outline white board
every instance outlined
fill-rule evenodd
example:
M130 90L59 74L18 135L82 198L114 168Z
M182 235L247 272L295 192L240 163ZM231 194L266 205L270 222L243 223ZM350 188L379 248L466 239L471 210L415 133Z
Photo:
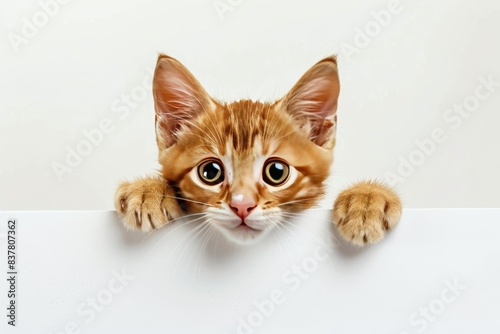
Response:
M16 329L8 325L9 285L6 279L1 279L2 333L293 333L396 333L500 333L500 209L407 209L398 228L378 245L361 249L336 241L339 237L329 221L330 211L311 210L285 229L249 246L234 246L215 234L211 239L204 239L205 230L196 236L196 223L177 222L150 235L125 231L114 212L0 212L0 263L7 277L7 220L16 218Z

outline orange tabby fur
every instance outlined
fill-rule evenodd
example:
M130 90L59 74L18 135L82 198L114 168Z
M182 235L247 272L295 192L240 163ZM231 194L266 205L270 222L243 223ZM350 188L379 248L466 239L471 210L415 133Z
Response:
M263 103L246 100L230 103L222 103L211 98L186 68L176 60L164 55L159 55L153 86L155 101L157 142L159 150L159 162L163 166L161 176L154 176L123 183L118 187L115 198L115 207L128 228L146 231L156 228L187 213L204 213L229 238L242 243L254 238L282 217L283 212L298 212L311 207L324 195L324 182L328 175L333 158L333 148L335 144L336 114L339 86L336 58L332 57L320 61L305 74L285 97L273 103ZM391 189L374 182L362 182L342 192L334 203L333 218L344 238L360 245L374 243L380 240L384 234L396 225L401 215L401 204L399 198ZM284 185L275 187L265 183L260 175L264 161L277 158L289 164L293 175ZM218 186L207 186L201 182L194 171L205 159L217 159L224 168L225 178ZM248 221L250 229L231 212L233 201L241 196L253 202Z

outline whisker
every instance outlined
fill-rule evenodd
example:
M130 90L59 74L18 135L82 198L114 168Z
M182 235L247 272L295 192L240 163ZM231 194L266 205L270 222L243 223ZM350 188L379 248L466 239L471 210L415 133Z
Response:
M201 275L201 268L202 264L200 260L203 255L205 250L207 247L210 240L215 232L215 229L210 227L208 230L208 232L206 234L205 241L202 245L201 251L200 252L200 256L199 256L195 267L194 274L194 279L196 279L196 275L199 267L200 273L200 277Z
M202 242L201 244L202 244L205 236L210 230L210 224L206 224L204 228L201 229L197 235L200 234L202 234L201 238ZM192 257L194 254L194 252L192 252L188 259L187 266L185 267L189 267L190 262Z
M217 235L214 246L214 255L216 259L217 257L217 249L218 243L221 233L217 233ZM215 232L217 232L216 230Z
M296 200L286 202L276 205L276 207L279 207L285 205L301 202L306 201L313 199L315 199L318 197L307 197L309 198L304 198Z
M170 256L172 256L181 245L184 245L183 249L181 253L182 255L194 236L194 234L198 232L203 229L206 225L207 221L205 221L195 228L184 238L174 247L173 251L169 254L168 253L167 260L171 259L170 258ZM180 262L181 258L181 257L178 256L178 261L177 261L172 274L175 279L175 277L177 272L177 268Z
M283 243L284 248L287 254L288 258L291 264L293 262L292 259L291 254L288 247L285 239L284 238L282 233L279 233L281 228L281 227L275 219L273 222L276 227L277 231L278 231L277 236L278 236L278 240Z
M198 231L208 223L208 219L204 221L199 225L194 228L194 229L189 232L187 236L178 243L177 244L171 252L167 255L167 259L169 259L172 254L174 254L178 247L188 239L197 231ZM198 219L200 219L199 217Z
M277 219L276 222L278 224L285 229L290 232L294 235L303 240L303 238L302 237L298 235L288 227ZM299 249L299 246L295 240L295 239L290 236L288 236L285 234L283 234L285 239L286 236L292 242L293 246L297 249Z
M199 234L201 234L201 241L200 245L203 246L206 235L211 231L211 226L212 225L208 224L201 230L200 230ZM189 265L192 258L195 253L194 249L193 251L189 257L188 259L187 266L189 269Z
M198 218L197 218L183 224L181 224L168 233L164 236L158 241L155 244L155 246L169 235L175 231L176 230L183 226L187 225L200 220L201 219L206 218L203 216ZM205 213L202 214L205 215Z
M167 223L151 231L141 240L140 244L147 238L156 232L156 234L162 229L163 229L170 226L177 220L179 220L183 218L188 218L194 216L203 215L207 214L203 212L201 213L195 213L184 216L176 217L178 218L173 219ZM178 228L180 227L176 227L176 229Z
M285 257L285 253L283 248L282 245L281 240L279 236L279 230L277 229L277 225L273 223L271 227L271 232L275 233L278 239L278 244L283 257Z
M344 245L340 242L338 238L329 231L327 231L328 235L333 238L336 242L336 244L341 245L339 246L344 247ZM289 224L298 228L300 228L300 226L288 220L285 220L283 217L283 221L284 221L288 224ZM315 236L310 231L306 230L305 232L312 236ZM282 215L286 216L288 214L286 213L282 213ZM295 217L290 217L293 218L297 218Z
M176 199L177 199L194 203L211 207L215 207L214 206L210 204L205 202L197 201L189 199L183 197L173 196L165 195L164 193L163 197L171 198Z
M174 268L174 277L176 272L184 253L187 249L189 247L187 247L194 238L204 231L209 225L210 224L208 220L207 220L195 229L196 231L197 232L191 235L190 236L188 241L186 241L185 246L182 251L178 258L178 260Z

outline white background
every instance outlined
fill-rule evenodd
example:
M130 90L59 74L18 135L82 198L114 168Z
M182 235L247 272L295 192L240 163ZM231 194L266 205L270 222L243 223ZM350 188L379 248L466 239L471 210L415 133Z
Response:
M413 209L404 211L402 222L379 244L361 249L341 241L335 227L329 222L330 210L310 210L299 220L286 222L287 227L270 233L256 244L243 247L229 243L213 229L204 231L195 220L176 221L147 236L139 232L126 232L115 212L92 211L48 212L0 212L0 246L5 250L1 234L6 233L7 219L17 218L17 328L7 325L6 310L2 307L0 333L33 334L167 333L246 334L286 333L345 334L441 334L500 333L500 272L498 264L500 256L500 209ZM0 305L7 305L7 279L0 281ZM280 297L270 304L273 291L281 292ZM128 277L124 284L116 281L117 274ZM0 268L6 268L6 256L0 256Z
M398 13L391 16L390 22L378 30L371 12L387 9L389 1L304 1L224 0L233 9L218 15L213 0L193 1L145 1L141 0L87 1L73 0L52 10L54 15L44 22L39 1L1 0L0 8L0 208L8 210L49 209L111 209L114 190L119 180L146 174L157 167L152 97L150 92L125 114L113 112L112 106L134 90L138 92L155 63L157 52L164 52L181 60L214 97L229 100L241 98L270 99L280 98L311 65L331 53L338 53L342 87L339 111L339 133L332 193L358 179L376 177L384 180L389 172L398 173L401 158L420 157L415 141L427 139L436 128L441 128L447 138L396 183L407 207L500 207L499 153L500 86L456 128L442 118L447 110L473 96L481 76L500 80L499 3L493 0L467 1L401 0ZM71 171L58 178L53 169L54 162L65 164L68 148L74 149L86 139L82 132L97 128L104 118L110 120L112 128ZM26 20L33 22L34 16L41 20L40 27L15 48L12 35L22 36ZM358 30L375 29L365 46L359 45ZM348 44L359 49L353 55L345 51Z

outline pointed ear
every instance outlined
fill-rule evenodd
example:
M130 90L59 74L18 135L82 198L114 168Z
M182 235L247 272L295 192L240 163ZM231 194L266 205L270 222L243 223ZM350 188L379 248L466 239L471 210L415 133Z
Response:
M336 115L338 99L340 88L336 58L332 56L324 59L317 63L305 73L281 102L286 111L290 114L300 127L309 137L314 143L325 148L332 148L334 143L336 127Z
M157 142L160 150L170 147L177 141L177 137L183 126L186 126L203 111L210 107L213 103L211 99L193 75L177 60L166 55L160 54L157 63L153 80L153 92L156 114L156 130Z

